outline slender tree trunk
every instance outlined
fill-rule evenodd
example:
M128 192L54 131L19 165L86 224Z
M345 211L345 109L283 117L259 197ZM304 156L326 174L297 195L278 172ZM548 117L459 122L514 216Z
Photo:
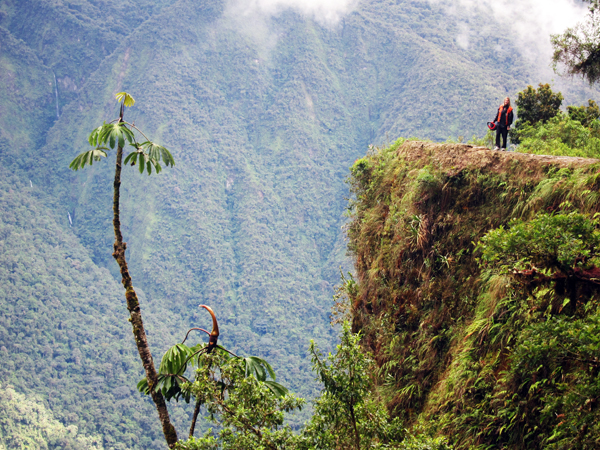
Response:
M171 423L165 400L161 392L154 389L157 383L157 374L147 339L138 298L132 284L132 280L128 270L125 256L126 244L123 240L120 225L120 191L123 148L118 145L114 185L113 214L113 220L115 239L113 256L119 265L127 303L127 308L130 313L130 320L138 351L144 367L152 399L155 403L162 426L164 435L169 448L173 448L177 441L177 432Z
M189 439L192 439L194 434L197 418L199 414L201 404L200 399L199 397L196 401L195 409L194 410L193 417L190 429L189 435Z
M355 441L356 449L360 450L360 435L358 431L357 426L355 415L354 407L352 403L350 406L350 410L351 418L354 430L355 437Z

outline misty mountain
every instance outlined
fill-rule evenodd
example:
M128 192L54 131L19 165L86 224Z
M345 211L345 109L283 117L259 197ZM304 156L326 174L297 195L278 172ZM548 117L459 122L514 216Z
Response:
M304 7L268 9L263 2L253 8L222 0L130 1L56 0L6 0L0 6L0 245L2 249L0 348L9 364L0 369L0 382L37 398L65 425L76 425L82 434L102 435L105 448L162 448L160 430L152 406L134 390L142 372L135 355L116 265L112 259L112 159L75 173L68 169L69 162L87 146L87 136L94 127L117 116L116 92L128 91L137 101L125 117L171 150L177 165L156 176L140 175L134 167L124 173L121 215L134 284L140 293L155 360L193 326L207 327L210 319L197 308L199 304L211 305L220 320L223 345L237 352L265 357L274 367L282 383L310 399L318 392L305 351L311 338L324 349L333 349L338 335L328 321L340 268L350 270L344 233L348 167L372 145L386 144L401 136L418 136L435 140L485 134L485 124L502 98L540 81L540 71L522 53L513 33L498 33L498 23L476 8L468 22L478 30L464 43L464 27L447 8L433 2L366 0L355 5L340 2L328 9ZM594 93L579 83L563 84L569 101L582 103ZM181 424L187 413L178 408L175 421Z

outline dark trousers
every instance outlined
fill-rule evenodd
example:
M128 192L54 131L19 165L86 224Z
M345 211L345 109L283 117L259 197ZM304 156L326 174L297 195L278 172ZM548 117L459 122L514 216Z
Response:
M500 147L506 149L507 145L507 141L508 131L507 127L498 127L496 130L496 147ZM502 147L500 144L500 138L502 135Z

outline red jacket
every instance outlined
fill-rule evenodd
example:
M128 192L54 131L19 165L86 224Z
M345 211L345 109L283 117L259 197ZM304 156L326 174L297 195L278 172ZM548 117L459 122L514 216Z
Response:
M500 105L497 116L496 121L501 126L507 127L511 126L511 125L513 121L513 108L509 106L505 117L505 122L504 124L500 123L500 122L502 115L502 110L504 106L505 105Z

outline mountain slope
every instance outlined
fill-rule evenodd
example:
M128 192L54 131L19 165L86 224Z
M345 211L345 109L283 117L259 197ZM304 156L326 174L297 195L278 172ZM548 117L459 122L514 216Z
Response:
M206 326L208 318L197 309L199 304L211 304L220 319L223 343L237 351L265 356L274 366L283 383L311 398L317 391L305 353L309 339L315 338L322 349L331 349L336 337L328 322L333 287L339 281L339 266L348 267L343 233L347 169L369 144L385 142L392 136L417 134L435 139L480 133L490 112L502 97L536 81L508 36L496 37L493 23L481 23L482 42L467 52L455 43L456 26L428 3L363 1L337 25L325 26L290 9L271 16L237 10L227 1L104 2L102 9L92 0L46 2L31 0L5 2L0 6L2 86L6 94L0 102L0 161L16 181L4 184L5 209L17 224L34 219L17 205L28 204L42 223L21 238L52 242L45 229L62 234L93 273L113 276L106 288L121 303L116 264L111 259L111 159L74 174L66 167L76 154L87 148L87 134L97 125L116 116L114 93L127 89L138 102L125 116L174 153L176 166L150 178L129 167L124 176L122 218L135 287L145 294L143 306L156 359L191 326ZM114 327L101 326L107 307L95 296L88 313L96 318L102 342L117 341L126 353L134 347L116 302L108 317ZM88 434L102 433L106 440L119 434L112 429L103 431L103 419L70 411L70 402L52 402L52 412L65 423L85 420ZM76 304L88 280L72 274L70 301L56 310L57 317L77 314ZM147 448L160 448L154 425L132 412L126 414L148 434ZM32 373L23 391L36 388L44 398L52 395L42 376ZM7 345L9 356L27 357L30 365L42 359L40 343L28 354ZM115 355L83 353L82 365L108 364ZM109 385L95 406L99 411L111 410L115 401ZM115 378L131 386L137 381L135 361ZM70 322L62 342L70 348L78 345L77 325ZM147 408L147 404L131 391L121 392L129 408ZM491 36L504 47L498 76L498 55L484 43ZM84 389L87 381L78 375L65 388L71 395ZM4 253L20 255L34 250L6 241ZM11 281L17 290L30 291L32 281L23 275ZM35 204L17 196L28 185L36 190ZM53 273L55 260L41 258L39 273ZM64 366L51 368L48 376L56 376L75 362L65 357ZM38 324L50 336L55 333L56 322ZM14 340L19 331L6 325L6 340ZM65 282L56 274L49 282L58 286ZM12 301L12 291L1 299L6 305ZM130 437L123 437L122 445L134 445ZM9 232L19 234L19 224Z

